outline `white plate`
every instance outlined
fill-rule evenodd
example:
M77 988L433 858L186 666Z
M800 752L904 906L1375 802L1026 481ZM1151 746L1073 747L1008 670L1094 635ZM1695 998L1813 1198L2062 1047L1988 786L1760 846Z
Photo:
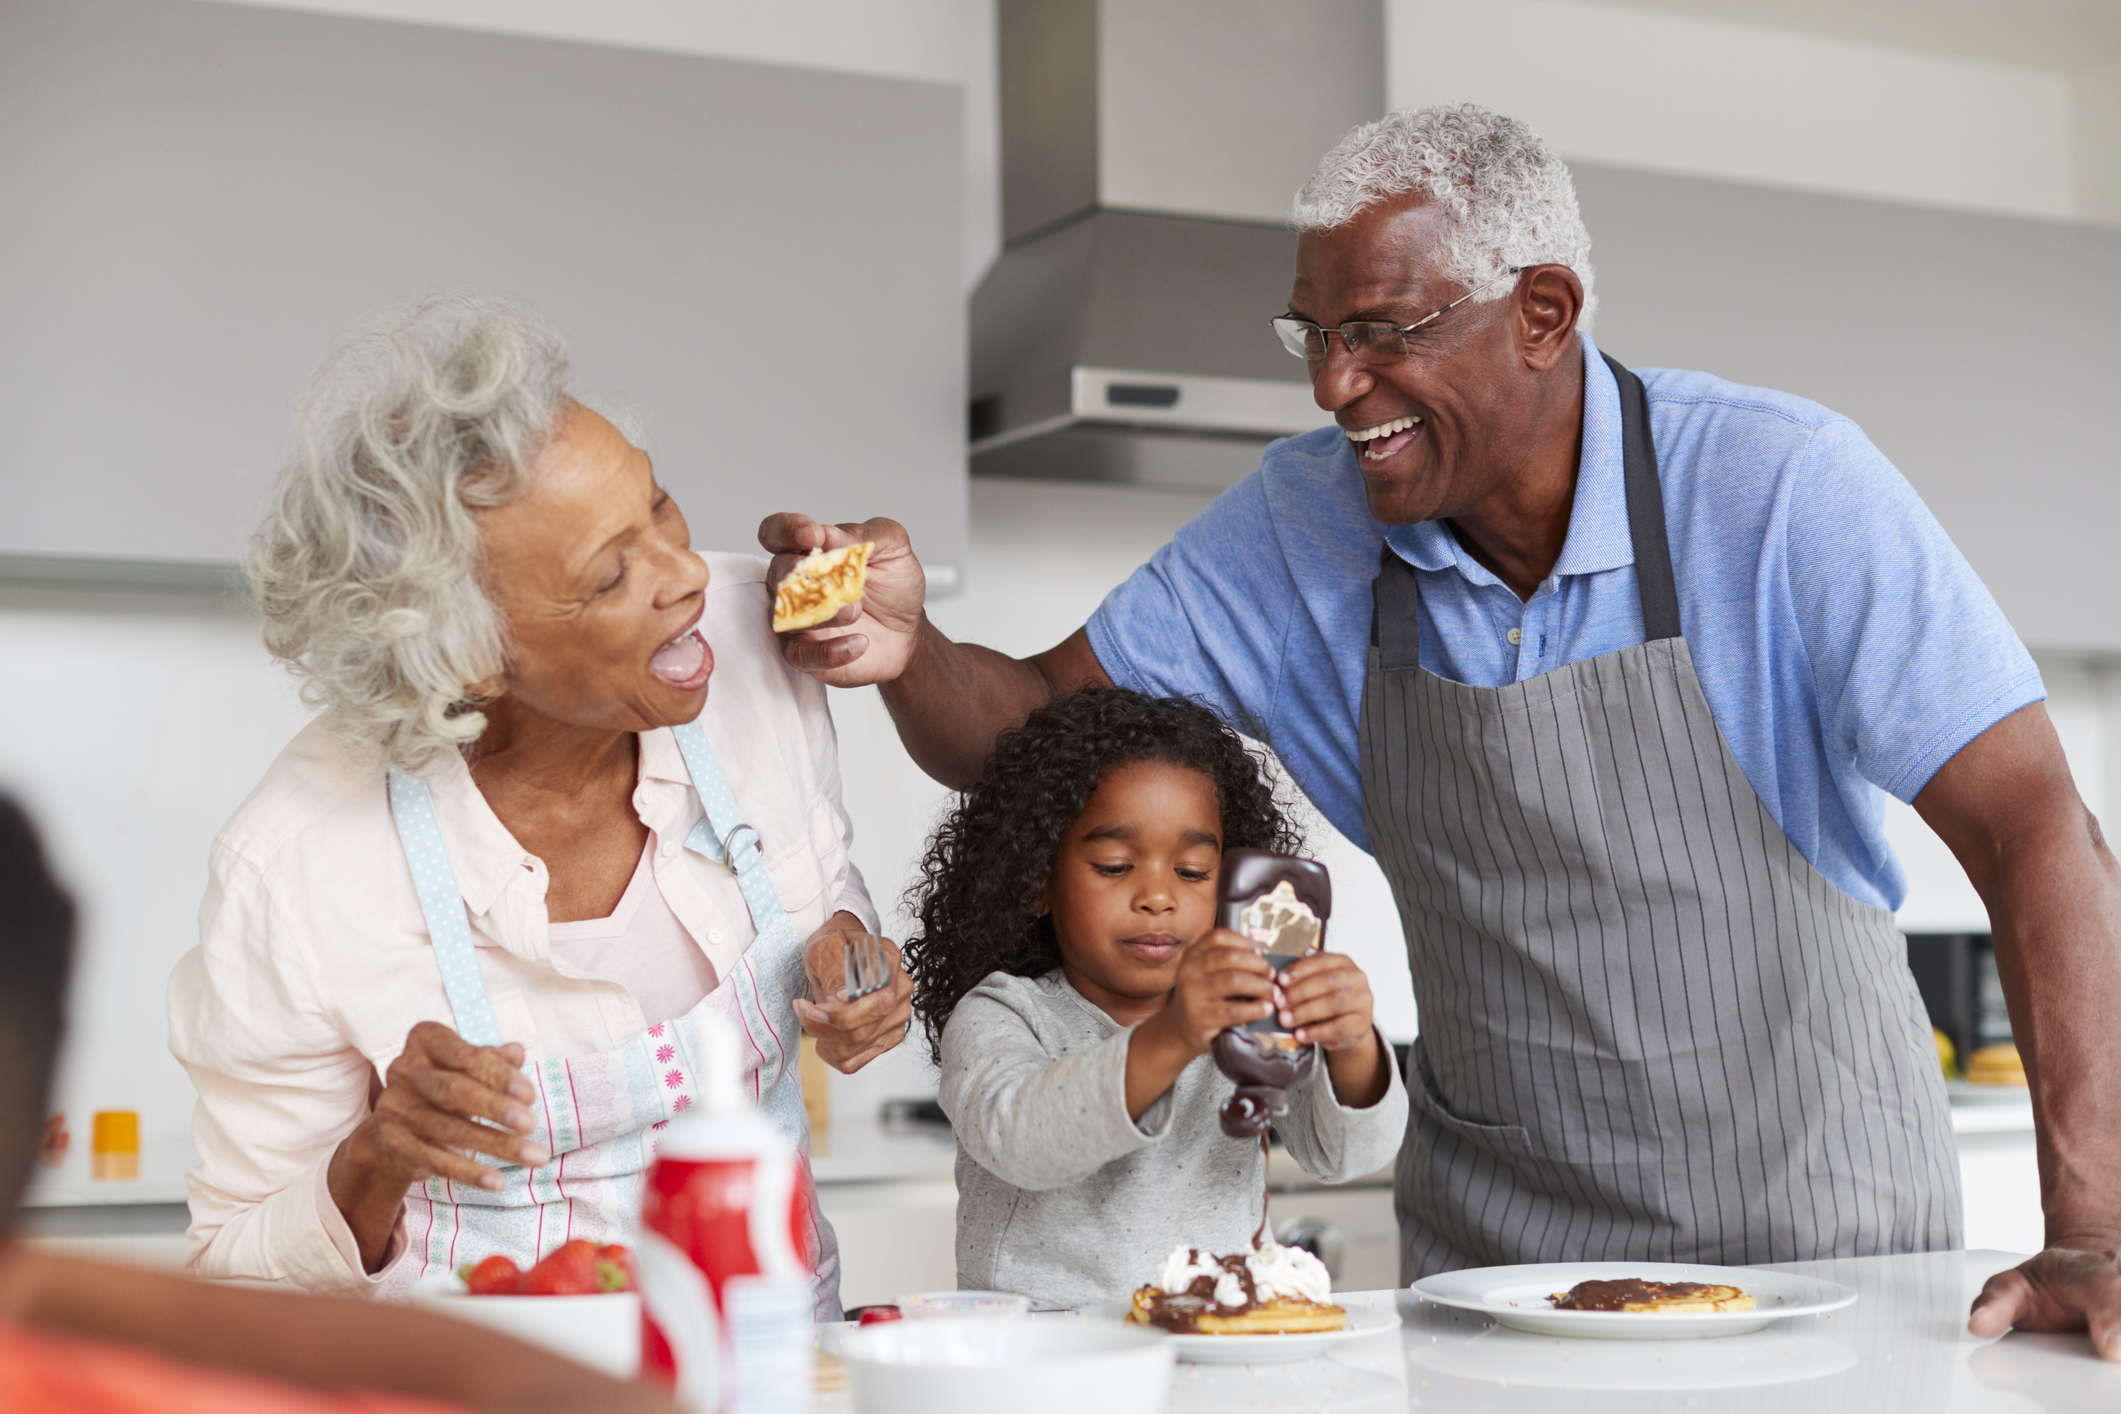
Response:
M638 1373L641 1350L641 1310L639 1293L624 1292L577 1296L528 1296L472 1295L454 1275L438 1273L416 1280L408 1294L409 1304L415 1308L490 1327L621 1379L631 1379Z
M1333 1331L1251 1335L1171 1333L1179 1361L1200 1364L1261 1365L1294 1363L1314 1359L1340 1343L1393 1330L1401 1324L1397 1310L1349 1307L1343 1328ZM1123 1301L1098 1309L1099 1314L1114 1314L1124 1318L1132 1303Z
M1536 1334L1624 1340L1700 1339L1753 1332L1777 1321L1838 1310L1854 1303L1858 1294L1849 1287L1815 1278L1761 1269L1647 1262L1535 1264L1471 1269L1431 1276L1413 1284L1413 1294L1436 1303L1486 1314L1507 1327ZM1677 1314L1553 1310L1550 1297L1586 1280L1611 1280L1631 1277L1655 1281L1724 1284L1738 1287L1755 1297L1751 1311Z

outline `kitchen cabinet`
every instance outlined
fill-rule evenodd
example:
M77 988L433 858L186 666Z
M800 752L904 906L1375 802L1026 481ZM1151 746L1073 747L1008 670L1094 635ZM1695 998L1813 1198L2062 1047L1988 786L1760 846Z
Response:
M10 439L0 478L0 576L210 583L238 557L284 447L296 390L350 327L429 293L456 290L518 299L549 317L568 343L582 395L633 421L703 548L749 551L762 516L797 505L831 520L888 512L907 523L937 585L960 564L966 539L962 92L949 85L413 23L192 0L11 0L0 8L0 189L7 192L8 259L0 264L0 408ZM853 354L860 376L789 376L790 361L815 364L828 342Z
M2121 315L2121 230L2096 224L1996 215L1575 162L1571 163L1583 216L1594 239L1599 346L1629 367L1683 367L1811 398L1852 419L1901 470L1999 601L2019 635L2035 647L2108 653L2121 648L2108 541L2121 513L2121 462L2106 413L2121 373L2121 349L2106 333ZM1998 275L2009 292L1973 303L1949 296L1978 271Z

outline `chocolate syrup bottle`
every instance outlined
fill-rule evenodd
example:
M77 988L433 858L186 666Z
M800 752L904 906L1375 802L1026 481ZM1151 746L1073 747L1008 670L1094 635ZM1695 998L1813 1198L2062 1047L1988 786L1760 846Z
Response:
M1326 922L1332 910L1329 871L1316 861L1240 847L1224 852L1218 888L1219 924L1258 946L1275 972L1323 947ZM1219 1069L1238 1084L1238 1091L1219 1113L1224 1133L1236 1139L1263 1136L1276 1116L1287 1113L1289 1089L1302 1081L1316 1064L1316 1045L1300 1043L1271 1015L1242 1027L1227 1029L1215 1038L1211 1052Z

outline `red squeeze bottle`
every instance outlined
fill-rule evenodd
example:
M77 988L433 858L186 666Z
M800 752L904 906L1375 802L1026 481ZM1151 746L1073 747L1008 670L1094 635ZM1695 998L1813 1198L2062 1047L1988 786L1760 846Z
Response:
M672 1385L682 1406L698 1414L801 1414L810 1407L812 1344L813 1201L806 1168L790 1143L743 1095L737 1038L727 1023L712 1018L706 1027L700 1105L671 1123L646 1178L640 1272L644 1301L642 1372Z

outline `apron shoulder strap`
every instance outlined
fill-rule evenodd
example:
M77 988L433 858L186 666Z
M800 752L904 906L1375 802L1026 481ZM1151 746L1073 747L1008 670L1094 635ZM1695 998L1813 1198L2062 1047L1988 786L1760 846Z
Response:
M1625 493L1646 642L1681 637L1679 608L1655 450L1648 414L1646 389L1640 378L1608 355L1600 354L1618 383L1622 415Z
M497 1046L504 1042L476 957L466 910L442 834L428 783L424 779L393 768L388 777L389 801L459 1036L475 1046Z
M1625 494L1646 643L1683 636L1655 449L1648 416L1646 389L1640 378L1608 355L1600 353L1618 384L1622 419ZM1380 666L1384 672L1411 672L1419 667L1418 609L1419 589L1414 569L1387 544L1382 547L1380 569L1374 583L1370 643L1380 651Z

